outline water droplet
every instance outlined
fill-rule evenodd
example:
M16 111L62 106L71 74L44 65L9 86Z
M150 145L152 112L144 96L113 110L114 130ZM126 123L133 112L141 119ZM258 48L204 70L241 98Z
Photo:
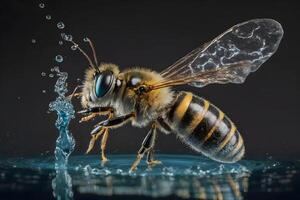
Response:
M72 41L73 37L72 35L68 35L63 33L64 34L61 34L63 39L66 41Z
M59 63L63 62L63 56L59 55L58 54L55 58L56 62L60 62Z
M58 41L59 45L63 45L63 41L59 41L59 43Z
M42 93L46 93L46 90L42 90Z
M62 29L66 28L65 27L64 23L62 22L58 22L57 24L57 28Z
M45 77L46 75L46 73L45 72L41 72L41 76Z
M82 40L85 42L89 42L90 41L89 38L86 37Z
M44 3L40 3L39 6L40 8L44 8L45 6L45 4Z
M52 16L51 18L51 15L46 15L46 19L49 20L51 20Z
M49 77L52 78L54 77L54 74L49 74Z
M56 66L52 68L54 69L53 70L56 72L60 72L59 67L60 66Z
M72 45L71 48L71 50L76 50L78 47L77 43L76 45Z
M36 39L32 39L31 41L33 44L36 43Z
M55 66L49 70L52 72L61 72L59 70L59 66Z
M17 100L21 100L21 97L19 96L18 95Z

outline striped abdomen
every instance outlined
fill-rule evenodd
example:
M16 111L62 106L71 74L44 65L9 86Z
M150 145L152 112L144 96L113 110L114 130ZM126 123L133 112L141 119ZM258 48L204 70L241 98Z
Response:
M177 96L177 98L167 115L165 122L182 140L183 142L187 144L195 150L200 152L212 159L222 162L235 162L241 159L244 154L244 146L242 137L236 128L236 127L224 113L215 106L206 100L195 95L189 92L180 92Z

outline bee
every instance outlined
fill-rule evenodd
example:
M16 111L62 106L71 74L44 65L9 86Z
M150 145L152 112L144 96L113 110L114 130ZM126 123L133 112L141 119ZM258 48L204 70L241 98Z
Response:
M242 84L248 75L256 70L276 52L283 35L283 30L280 23L272 19L254 19L235 25L211 41L189 53L162 71L158 72L146 68L134 67L121 72L117 65L109 63L102 63L98 65L95 49L91 40L87 39L93 52L94 61L73 41L71 41L88 60L90 67L86 72L81 92L76 93L76 88L70 97L80 96L83 109L79 113L84 115L80 122L88 121L100 115L106 115L107 119L97 124L91 133L91 138L87 152L93 148L95 141L101 137L101 157L103 162L107 161L105 151L110 129L114 129L129 123L136 127L145 127L151 124L151 128L145 138L129 171L135 171L143 156L147 156L147 163L152 166L161 162L154 159L154 147L157 136L157 129L161 132L166 134L173 133L185 144L193 149L218 162L231 163L236 162L244 156L245 150L243 139L236 126L220 109L204 98L190 92L182 91L174 91L171 87L187 84L199 88L215 83L223 84L228 83Z

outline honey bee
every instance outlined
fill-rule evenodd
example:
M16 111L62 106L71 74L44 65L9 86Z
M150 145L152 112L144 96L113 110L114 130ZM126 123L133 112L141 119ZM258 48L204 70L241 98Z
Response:
M91 40L87 39L93 52L94 63L89 57L75 42L71 41L89 61L90 68L86 70L85 79L82 86L82 91L78 93L74 91L71 96L80 96L83 110L78 113L85 115L81 120L81 122L90 120L100 115L107 115L107 119L97 124L91 133L91 138L87 152L92 149L96 140L102 137L101 143L102 161L107 161L105 150L110 128L114 129L129 123L137 127L151 126L150 130L144 139L130 170L135 171L142 158L146 155L147 163L152 166L161 162L154 159L154 147L157 135L157 129L166 134L175 133L183 143L195 150L216 161L227 163L232 163L241 159L244 155L245 149L243 139L236 126L221 110L207 100L190 92L182 91L176 92L170 87L185 84L200 88L213 83L223 84L228 83L242 84L248 75L256 70L275 53L283 35L283 29L277 21L270 19L254 19L235 25L211 41L189 53L161 72L139 67L131 68L121 72L118 66L110 63L102 63L98 65L96 53Z

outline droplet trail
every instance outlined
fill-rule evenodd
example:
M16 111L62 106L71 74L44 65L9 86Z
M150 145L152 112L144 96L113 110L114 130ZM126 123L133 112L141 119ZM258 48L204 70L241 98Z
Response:
M64 29L65 28L65 24L62 22L58 22L57 24L57 28L60 29Z
M63 56L59 55L58 55L56 56L55 57L55 61L60 63L63 62Z

